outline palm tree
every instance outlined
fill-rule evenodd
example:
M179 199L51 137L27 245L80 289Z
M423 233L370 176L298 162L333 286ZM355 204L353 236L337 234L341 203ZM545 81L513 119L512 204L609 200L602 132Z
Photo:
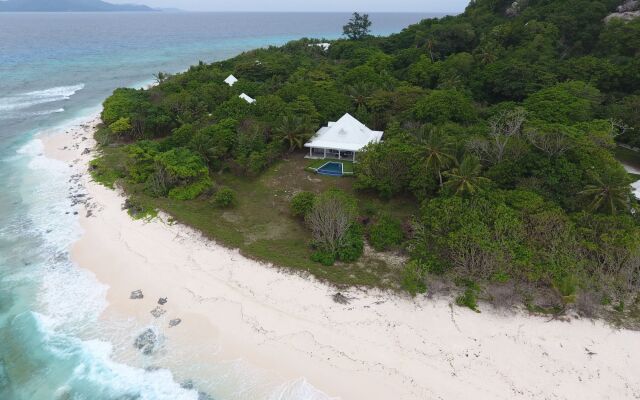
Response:
M444 174L448 179L444 186L452 191L457 195L471 195L478 191L478 188L491 181L487 178L480 176L480 174L482 167L477 157L468 155L465 155L459 166Z
M493 63L496 59L496 55L495 50L492 46L484 46L479 49L478 55L481 63L485 65Z
M587 208L592 211L602 211L607 212L613 215L619 210L624 209L629 205L629 187L626 183L622 184L613 180L611 176L606 175L604 180L599 176L594 177L595 183L588 185L579 193L591 200Z
M288 144L290 152L298 148L302 148L306 140L308 140L312 133L311 126L307 119L297 116L289 115L285 115L280 118L279 125L274 130L278 138Z
M351 85L347 87L348 94L352 101L356 109L363 107L366 107L366 103L370 98L370 96L374 89L373 85L369 83L358 82L355 85Z
M425 129L423 128L420 141L420 153L426 167L427 173L437 173L439 180L440 187L443 187L442 171L451 165L455 158L450 154L451 145L440 131L435 129L431 129L428 134L425 134Z

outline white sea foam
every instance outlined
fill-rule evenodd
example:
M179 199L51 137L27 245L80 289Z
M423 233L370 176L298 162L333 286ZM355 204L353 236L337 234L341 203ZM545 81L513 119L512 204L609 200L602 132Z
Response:
M176 382L171 372L166 369L147 370L115 362L111 359L113 350L111 343L97 340L83 341L75 337L57 332L53 319L37 313L21 316L20 323L37 331L38 339L33 342L28 342L36 356L43 357L49 360L51 375L56 375L58 367L65 376L55 390L55 395L65 398L72 394L73 398L136 398L142 400L195 400L199 397L197 391L183 388ZM72 369L65 369L71 365Z
M181 388L168 369L147 370L116 362L112 359L113 345L105 341L80 339L79 334L95 326L96 320L106 306L106 286L98 282L93 274L75 265L68 256L68 247L81 235L81 228L71 209L68 197L70 186L69 182L73 169L63 162L45 157L42 140L33 139L19 149L15 161L20 158L28 160L27 167L19 189L23 204L26 208L25 217L9 228L35 238L40 244L33 249L32 259L41 261L11 278L39 282L38 299L38 312L27 312L14 321L17 336L26 333L30 336L23 338L25 349L17 349L22 358L36 357L38 363L47 362L51 383L60 386L52 389L55 393L41 392L27 393L26 397L41 398L68 398L107 398L134 397L143 400L194 400L198 398L198 391ZM56 129L65 130L87 119L76 119Z
M11 96L0 98L0 113L4 113L12 111L23 110L38 105L48 103L61 101L70 99L73 95L84 88L85 84L81 83L75 85L54 87L42 90L32 91Z
M58 108L56 109L48 110L31 112L26 114L25 116L42 116L51 114L60 113L64 112L66 110L63 108Z

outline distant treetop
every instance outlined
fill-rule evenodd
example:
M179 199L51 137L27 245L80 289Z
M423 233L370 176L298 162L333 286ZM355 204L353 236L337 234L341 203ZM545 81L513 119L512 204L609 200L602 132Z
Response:
M343 35L347 36L351 40L358 40L363 38L369 36L371 24L368 14L364 14L360 15L358 12L354 12L352 17L349 21L343 28Z

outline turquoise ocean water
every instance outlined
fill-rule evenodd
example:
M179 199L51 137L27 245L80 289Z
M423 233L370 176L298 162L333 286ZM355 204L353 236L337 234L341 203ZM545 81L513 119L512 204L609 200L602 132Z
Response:
M348 15L327 13L312 14L162 13L124 13L104 14L82 13L47 14L33 13L24 14L0 13L0 354L0 399L196 399L206 397L175 380L176 371L135 367L112 361L111 354L120 346L131 346L131 343L110 343L90 338L98 336L96 320L105 305L105 288L90 274L69 260L68 248L81 234L77 218L70 211L69 187L70 173L66 164L44 158L40 141L33 139L39 133L60 130L98 111L101 103L116 87L142 85L151 81L152 74L159 71L178 72L201 60L208 62L223 59L252 48L279 44L301 37L337 38ZM372 14L374 33L387 35L430 15L408 14ZM240 380L223 382L228 371L220 370L220 376L211 376L209 395L216 398L243 398L241 387L229 391L229 385L241 386L251 384ZM274 392L274 398L310 399L317 398L312 390L288 390L286 394ZM218 382L227 388L216 392Z

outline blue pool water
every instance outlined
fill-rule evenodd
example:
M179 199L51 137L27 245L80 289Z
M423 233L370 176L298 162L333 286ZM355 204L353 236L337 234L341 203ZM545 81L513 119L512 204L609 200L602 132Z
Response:
M152 74L159 71L176 73L201 60L208 62L224 59L251 48L281 44L300 37L337 38L349 15L345 13L103 13L0 13L0 188L0 281L0 400L100 399L198 399L198 393L181 387L174 377L189 375L186 369L199 367L191 362L179 371L131 366L114 361L111 355L121 349L131 348L131 342L104 341L109 332L123 328L98 318L106 303L106 287L98 282L93 275L71 262L67 249L81 234L76 216L65 212L71 207L68 195L69 167L42 156L42 143L34 137L46 130L64 131L66 126L96 112L104 99L115 87L140 85L152 81ZM206 382L194 383L216 399L254 399L251 389L256 383L243 378L241 368L235 364L223 367ZM396 32L428 15L394 14L371 14L375 35ZM283 400L316 398L306 394L276 397Z
M329 162L318 168L317 173L324 175L333 176L342 176L343 174L343 167L342 163L334 162Z

